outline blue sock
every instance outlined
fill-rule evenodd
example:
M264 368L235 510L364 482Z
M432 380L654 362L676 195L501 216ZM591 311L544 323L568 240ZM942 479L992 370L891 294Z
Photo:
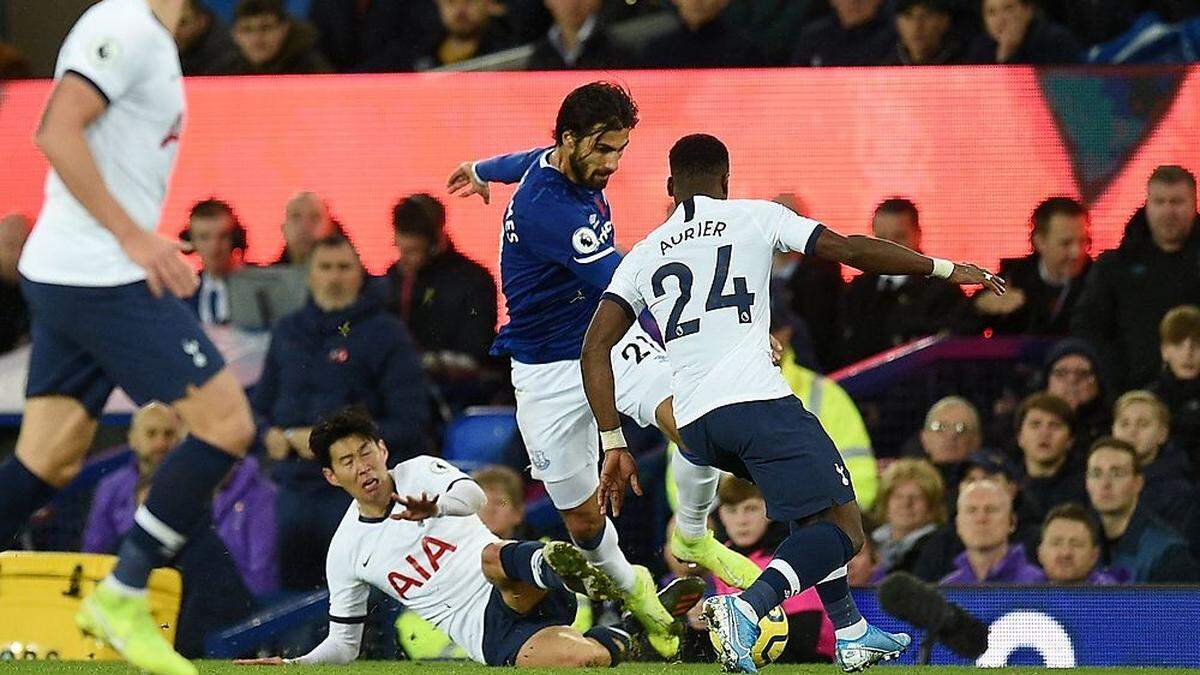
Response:
M166 458L155 472L150 492L145 503L135 512L135 524L120 548L118 562L111 575L119 582L132 589L144 588L152 569L170 562L186 542L186 537L204 518L209 511L214 490L237 460L231 455L190 435Z
M0 483L3 487L3 496L0 500L0 551L7 548L25 524L29 516L47 503L58 490L39 478L20 462L14 454L0 464Z
M793 526L790 534L776 549L773 560L754 583L739 596L754 609L757 617L761 618L787 598L817 584L848 559L849 541L845 534L831 522L821 520L802 527Z
M559 575L546 564L542 557L543 542L528 541L507 544L500 551L500 561L506 577L548 590L569 590Z
M839 639L856 639L866 632L866 623L858 609L850 592L845 568L841 567L834 572L834 577L817 584L816 588Z
M610 655L610 662L609 667L614 667L619 664L624 657L629 651L632 639L629 633L614 627L598 625L592 627L584 633L584 637L594 639L607 649Z

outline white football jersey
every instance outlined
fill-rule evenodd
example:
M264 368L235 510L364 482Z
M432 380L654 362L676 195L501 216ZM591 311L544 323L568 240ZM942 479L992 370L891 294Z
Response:
M740 402L776 399L793 393L772 360L769 340L771 267L774 250L810 253L824 225L800 216L780 204L763 200L727 200L698 196L679 205L667 221L638 243L619 265L605 296L622 303L635 315L647 307L661 329L672 370L672 394L676 421L680 428L716 408Z
M460 517L446 516L427 519L420 523L384 518L368 519L361 516L357 502L350 505L329 546L326 567L330 598L330 621L355 622L366 616L369 586L380 589L443 631L473 659L484 663L482 642L485 610L493 588L482 573L481 556L486 545L500 540L487 529L477 515ZM443 494L454 482L471 479L443 460L428 456L419 456L398 464L391 472L399 496Z
M107 188L136 224L147 231L156 229L178 145L185 105L179 58L173 36L151 11L146 0L103 0L87 10L72 28L60 50L55 71L56 81L70 71L87 79L107 101L107 107L85 131L85 138ZM52 168L46 178L44 203L36 225L24 249L19 267L24 276L36 282L78 286L114 286L145 279L145 272L126 257L115 238L75 199Z

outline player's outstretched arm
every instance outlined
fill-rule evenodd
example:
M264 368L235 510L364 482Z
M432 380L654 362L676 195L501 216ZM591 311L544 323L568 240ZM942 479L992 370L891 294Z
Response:
M518 182L547 148L535 148L530 150L496 156L484 160L463 162L452 172L447 181L447 189L450 194L456 194L460 197L468 197L474 194L480 195L486 204L490 202L490 189L487 183L496 182L511 184Z
M181 257L184 244L141 229L115 199L105 184L83 133L104 111L107 104L95 88L79 75L67 72L54 88L34 140L70 192L102 226L112 232L130 259L146 270L148 286L158 296L164 289L179 297L187 297L194 293L198 285L197 276Z
M846 264L869 273L882 274L938 276L958 285L981 285L998 295L1005 292L1005 280L990 272L970 263L955 263L931 258L894 243L862 235L843 236L825 227L820 232L815 243L815 252L818 257Z
M621 431L619 413L616 405L615 380L611 363L611 351L633 324L633 319L623 306L607 298L602 299L585 335L581 357L581 364L585 393L601 434L601 439L605 457L598 495L601 513L605 513L609 504L613 516L619 515L627 484L631 485L636 494L641 495L642 491L637 476L636 463L628 450Z
M330 621L328 636L310 652L294 659L286 659L279 656L250 659L241 659L233 661L235 665L257 666L262 665L284 665L295 664L306 665L325 664L346 665L356 660L359 652L363 630L363 623L347 624Z

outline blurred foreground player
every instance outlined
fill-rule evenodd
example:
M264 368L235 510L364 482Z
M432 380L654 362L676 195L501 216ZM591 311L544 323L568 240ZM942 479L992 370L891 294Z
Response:
M555 126L555 145L460 165L448 181L449 191L491 199L487 182L520 183L504 215L500 269L509 318L494 342L493 355L511 357L519 429L530 456L533 477L543 481L574 542L623 589L626 607L648 628L650 644L664 657L671 658L679 648L665 608L656 605L653 579L646 567L631 565L619 548L616 528L599 509L597 500L599 444L596 425L583 394L578 359L586 327L621 258L604 189L617 168L638 119L637 106L624 88L607 82L594 82L574 89L561 103ZM745 588L759 575L757 565L719 544L706 525L716 491L719 472L679 457L673 464L679 497L676 531L671 544L674 555L712 570L733 587ZM670 370L659 343L635 325L612 348L610 355L617 377L616 406L642 426L653 425L678 442L670 401Z
M585 336L581 361L587 398L598 423L605 457L598 501L618 511L629 481L636 480L636 466L620 431L609 352L645 308L661 326L672 370L673 406L690 461L724 469L759 485L771 520L789 523L791 530L760 577L740 595L717 596L704 603L709 626L723 646L719 657L727 671L757 672L751 651L759 633L758 621L786 598L815 585L836 631L836 658L845 671L857 671L900 655L911 641L907 635L887 633L866 624L850 596L845 565L864 544L862 519L843 459L815 417L804 408L772 362L769 341L769 287L773 251L798 251L880 274L926 274L962 284L981 284L1002 293L1002 282L980 268L927 257L898 245L865 236L844 237L771 201L727 199L730 161L726 147L713 136L698 134L682 138L671 150L668 191L678 206L670 218L633 248L618 267Z
M387 470L387 450L372 419L364 412L350 407L319 420L310 437L310 447L322 465L326 481L347 491L354 498L330 545L326 562L330 601L329 636L305 656L286 660L276 657L238 661L244 665L349 663L358 657L371 586L381 590L444 632L475 661L490 666L559 667L610 666L623 659L630 646L630 635L619 628L596 626L581 634L570 626L576 615L575 589L596 600L615 598L620 593L613 580L583 558L581 552L565 542L502 541L486 528L478 516L487 499L483 489L467 475L436 457L418 456Z
M21 258L22 290L31 308L33 345L22 425L15 455L0 468L0 543L6 545L28 516L75 476L95 433L96 420L114 386L120 386L139 405L153 399L169 402L185 423L190 436L164 460L124 542L112 574L83 603L76 621L82 630L109 643L134 665L150 673L192 675L196 668L172 650L146 608L145 585L151 569L171 562L203 518L214 489L252 442L254 426L245 394L181 298L195 293L198 280L181 256L182 246L155 233L182 129L184 101L179 59L172 33L181 16L183 0L103 0L87 10L68 34L57 60L55 85L35 138L51 165L42 212Z

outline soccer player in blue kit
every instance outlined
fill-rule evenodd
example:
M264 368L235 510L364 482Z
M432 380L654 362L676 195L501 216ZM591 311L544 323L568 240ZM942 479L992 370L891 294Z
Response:
M505 213L501 238L501 276L509 317L493 345L494 355L511 357L519 428L531 459L533 477L543 481L572 538L589 559L622 587L626 607L646 628L650 643L662 656L673 656L679 647L669 614L656 599L653 578L644 567L631 565L620 550L614 526L600 510L597 498L599 433L584 395L578 361L585 329L622 256L615 247L609 203L603 191L618 164L638 120L636 105L624 89L608 82L594 82L575 89L562 102L555 125L555 145L459 165L448 180L449 192L490 198L487 182L520 183ZM753 562L717 543L706 523L720 472L677 457L675 463L680 502L672 550L677 557L706 567L734 586L744 589L761 573ZM670 369L660 345L636 325L610 351L617 378L617 407L644 427L653 424L677 441L670 397Z
M836 659L849 673L898 656L909 646L909 635L886 633L866 623L850 596L845 565L864 544L862 520L849 475L838 451L814 415L806 411L771 360L769 343L771 263L774 251L798 251L880 274L925 274L962 284L981 284L1000 295L1004 281L979 267L927 257L895 244L865 236L845 237L776 203L763 200L728 199L729 155L725 145L711 135L695 134L680 139L671 150L668 189L677 206L671 217L632 249L618 267L587 331L580 361L586 394L600 429L605 455L599 502L618 508L636 467L621 438L612 367L608 354L645 309L661 327L671 367L673 404L686 454L695 463L718 467L755 483L764 494L769 519L790 524L791 531L759 578L743 592L705 600L704 613L721 646L719 658L727 671L756 672L752 651L759 634L758 621L787 598L815 585L836 630Z

